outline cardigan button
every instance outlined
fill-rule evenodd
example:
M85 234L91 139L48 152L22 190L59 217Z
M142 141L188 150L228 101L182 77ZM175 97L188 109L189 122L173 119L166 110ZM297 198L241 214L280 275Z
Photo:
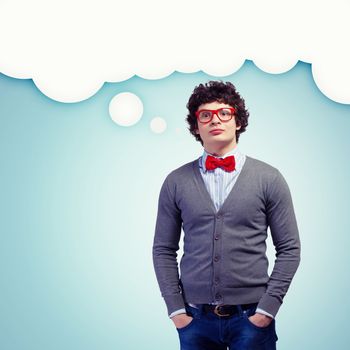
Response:
M218 293L215 295L215 299L217 300L221 300L222 296L222 295Z
M219 260L219 256L215 256L214 259L215 262L218 262Z
M214 237L215 240L218 240L220 237L219 233L218 235L217 233Z

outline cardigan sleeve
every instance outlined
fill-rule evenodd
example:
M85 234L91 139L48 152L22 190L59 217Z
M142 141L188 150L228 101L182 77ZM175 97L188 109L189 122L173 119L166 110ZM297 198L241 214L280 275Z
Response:
M185 308L184 300L181 291L177 258L177 252L179 249L179 242L181 234L182 221L181 216L181 212L176 203L174 194L175 192L175 184L169 184L169 174L163 183L160 191L158 203L158 210L153 245L153 264L160 290L167 307L168 315L179 309Z
M266 291L259 302L258 307L266 311L275 316L281 305L300 262L300 253L301 249L298 229L294 210L290 190L282 174L277 170L276 176L267 188L266 199L266 207L267 223L270 228L272 240L276 251L276 257L273 269L268 282Z

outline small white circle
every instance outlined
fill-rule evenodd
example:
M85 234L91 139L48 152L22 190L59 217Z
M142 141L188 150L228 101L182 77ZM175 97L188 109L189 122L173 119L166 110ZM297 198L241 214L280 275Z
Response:
M109 104L109 112L111 117L113 121L119 125L124 126L130 126L135 124L141 119L143 112L143 104L139 97L132 93L128 92L124 92L118 94L113 97Z
M167 126L166 122L163 118L159 117L154 117L151 121L150 126L151 130L155 133L163 133L165 130Z

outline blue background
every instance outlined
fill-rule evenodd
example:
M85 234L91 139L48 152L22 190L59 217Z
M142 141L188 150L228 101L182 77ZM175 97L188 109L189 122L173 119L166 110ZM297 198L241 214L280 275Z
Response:
M59 103L44 96L30 80L18 80L0 74L0 197L0 240L0 348L6 350L42 350L143 349L158 350L179 348L177 332L169 319L154 275L151 254L159 191L165 176L172 170L200 156L203 148L189 133L185 122L187 101L195 86L214 78L203 73L185 74L175 72L169 77L158 80L145 80L136 76L122 83L106 83L98 93L87 100L73 104ZM302 243L302 261L276 319L279 349L348 349L350 338L348 326L350 280L349 265L349 157L350 105L339 104L322 95L313 81L310 64L300 62L289 72L278 75L263 73L251 61L247 61L237 73L220 79L232 81L245 99L250 114L248 130L240 136L239 147L243 152L277 167L285 177L291 189ZM140 97L144 105L144 113L140 122L129 128L114 124L108 113L108 105L114 94L130 91ZM148 125L155 116L165 118L168 127L163 134L154 134ZM273 265L274 252L270 242L268 254Z

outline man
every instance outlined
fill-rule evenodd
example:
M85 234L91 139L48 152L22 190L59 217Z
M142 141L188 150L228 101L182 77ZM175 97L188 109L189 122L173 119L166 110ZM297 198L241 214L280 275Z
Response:
M245 102L230 82L211 81L195 88L187 104L189 131L205 147L201 157L174 170L167 176L160 191L153 249L153 261L157 280L169 314L178 332L182 350L276 350L277 336L275 326L275 317L300 262L300 240L291 196L288 185L279 171L271 165L243 154L237 147L239 137L247 127L249 114L245 107ZM267 274L266 239L269 226L276 251L276 258L271 275ZM184 232L184 253L181 259L179 275L177 257L181 228Z

